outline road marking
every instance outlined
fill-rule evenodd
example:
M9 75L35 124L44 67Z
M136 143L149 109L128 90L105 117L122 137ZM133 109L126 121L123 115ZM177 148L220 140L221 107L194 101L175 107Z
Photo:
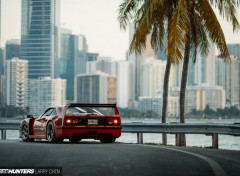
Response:
M160 146L143 145L141 145L144 146L158 148L163 148L169 150L180 152L195 156L204 160L209 164L213 171L216 176L227 176L227 174L221 166L214 160L208 157L198 154L182 150L176 149Z

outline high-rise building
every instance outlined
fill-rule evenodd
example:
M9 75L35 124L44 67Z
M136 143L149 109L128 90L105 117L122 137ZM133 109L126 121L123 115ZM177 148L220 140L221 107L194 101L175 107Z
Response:
M189 62L188 71L187 86L197 86L197 85L201 86L202 84L210 86L215 86L215 72L212 70L215 70L215 62L216 58L215 53L215 47L213 43L211 43L209 48L209 52L207 56L202 55L198 49L198 51L195 64L193 61L192 54L191 52L190 56L190 60ZM182 61L176 66L172 66L173 73L175 78L174 82L174 86L179 87L181 86L181 80L183 65L183 61Z
M60 50L59 37L60 4L59 0L22 0L21 37L21 59L28 60L28 78L35 78L49 76L53 78L57 76L58 73L55 69L55 65L58 65L59 61Z
M163 114L162 113L162 97L150 97L140 96L138 102L138 104L137 109L142 112L147 113L145 112L151 111L157 113L159 115Z
M188 86L199 85L203 84L211 86L215 86L215 72L212 70L215 70L215 62L216 58L215 53L215 47L213 43L212 42L210 43L209 52L207 56L202 55L198 49L198 51L196 59L196 63L193 63L193 61L191 58L189 64L189 68L188 73L189 71L188 78ZM209 74L210 73L212 74Z
M158 43L157 50L157 54L156 52L157 56L157 59L160 60L167 60L167 52L166 54L167 50L166 51L167 43L167 34L165 31L163 41L163 47L161 51L160 43L159 45Z
M20 40L16 39L11 39L13 40L8 40L6 43L6 47L5 51L6 55L5 59L8 60L9 60L15 57L20 58Z
M87 66L86 71L88 73L93 73L97 71L101 71L102 72L110 74L108 75L113 75L117 76L117 66L118 62L113 62L111 58L112 57L98 57L97 61L91 61L87 62Z
M117 77L117 103L118 107L126 108L129 107L133 107L134 97L134 66L133 62L127 61L120 61L118 62Z
M142 64L141 67L141 96L153 97L159 94L163 95L163 87L164 77L166 65L166 61L158 60L151 58L146 58ZM171 73L170 75L169 86L170 88L172 79L171 78Z
M4 98L3 93L4 87L3 89L4 83L4 76L2 75L0 75L0 106L1 108L4 104Z
M87 53L87 59L88 63L90 61L97 61L97 60L99 56L99 54L97 53Z
M1 47L0 50L0 75L3 75L4 73L4 61L5 63L4 58L4 51Z
M229 105L240 105L240 63L240 59L235 56L231 56L231 62L225 62L224 59L221 58L217 58L216 63L216 69L215 74L217 75L216 78L216 84L223 87L223 88L226 92L226 103Z
M162 98L161 96L157 97L150 97L140 96L139 98L138 105L137 109L142 112L147 113L145 112L151 111L157 113L160 117L162 114ZM167 112L167 116L170 117L177 117L179 114L179 99L180 98L176 97L169 96L168 99Z
M240 44L227 44L230 55L233 55L238 57L239 59L240 57Z
M129 28L129 47L131 44L132 40L134 36L135 30L134 23L130 23ZM128 53L128 58L127 56L128 59L126 60L130 61L134 61L135 63L136 57L136 52L135 51L129 52L131 51L126 52Z
M116 96L117 88L116 90L117 81L116 76L109 76L109 74L98 71L96 73L82 74L77 75L75 78L75 82L74 86L75 86L74 90L74 94L75 102L80 103L115 103L116 101Z
M72 37L72 31L68 29L61 28L61 51L60 63L59 67L60 77L62 79L66 79L67 83L66 84L66 99L69 100L73 100L74 94L74 55L70 52L73 52L72 49L73 46L75 48L71 39Z
M203 85L201 86L188 86L186 90L185 97L185 113L189 113L190 112L194 109L197 110L201 110L201 111L205 110L206 106L208 105L210 109L214 110L215 112L219 107L219 109L223 109L225 106L225 93L224 89L220 86L213 86Z
M71 48L71 57L74 58L74 76L78 75L79 74L86 73L87 54L88 48L86 38L84 35L72 35L70 40L71 40L72 47Z
M2 20L1 19L2 15L1 17L1 10L2 12L1 7L1 0L0 1L0 48L1 46L1 25L2 27L1 22Z
M66 80L58 78L56 79L51 79L51 77L40 77L37 79L30 79L29 82L29 113L37 116L44 112L47 108L57 106L65 105L66 103L65 96L66 98Z
M4 71L4 61L5 63L4 58L3 50L4 49L0 48L0 107L2 106L4 102L3 99L3 85Z
M5 104L14 106L24 108L28 106L28 61L26 60L21 60L18 58L13 58L10 60L6 60L5 64L4 89L4 96Z
M71 101L72 99L73 101L74 93L74 77L78 74L82 73L86 73L87 53L87 47L86 38L82 35L73 35L71 30L61 28L61 53L59 70L60 74L60 78L68 80L67 81L67 99ZM95 57L95 54L91 55Z

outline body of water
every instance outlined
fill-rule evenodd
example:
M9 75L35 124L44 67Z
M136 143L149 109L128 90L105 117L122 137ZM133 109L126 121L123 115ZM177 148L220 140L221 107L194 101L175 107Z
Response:
M202 147L208 147L212 146L212 137L201 134L187 134L186 136L187 146ZM236 150L240 150L240 136L220 135L219 136L219 148L222 149ZM162 140L162 136L161 134L149 133L144 133L143 135L143 139L144 143L149 143L160 144ZM121 137L120 137L116 140L117 142L128 143L137 143L137 134L133 133L122 133ZM233 123L237 122L240 123L240 120L204 120L198 121L194 120L190 120L185 123L204 123L208 122L223 123ZM17 130L8 130L7 133L7 139L10 140L21 140L18 136L19 134ZM148 123L160 122L160 120L122 120L125 122L141 122ZM167 135L168 141L168 145L175 145L175 135L173 134L169 134ZM91 140L82 140L85 141L93 141ZM173 120L170 122L174 122Z

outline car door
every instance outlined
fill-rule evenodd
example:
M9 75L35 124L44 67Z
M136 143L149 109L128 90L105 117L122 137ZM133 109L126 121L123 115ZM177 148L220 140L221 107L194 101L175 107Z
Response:
M43 131L44 123L45 125L47 118L46 120L46 116L50 115L53 110L53 108L50 108L48 109L40 116L34 121L33 128L34 134L36 137L37 138L44 138L44 132L43 134L44 129Z

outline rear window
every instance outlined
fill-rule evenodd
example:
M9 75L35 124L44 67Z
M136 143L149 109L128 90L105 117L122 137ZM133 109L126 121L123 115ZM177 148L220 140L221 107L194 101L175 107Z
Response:
M84 107L69 107L66 112L66 115L85 115L89 114L102 115L114 115L114 108L100 108Z

